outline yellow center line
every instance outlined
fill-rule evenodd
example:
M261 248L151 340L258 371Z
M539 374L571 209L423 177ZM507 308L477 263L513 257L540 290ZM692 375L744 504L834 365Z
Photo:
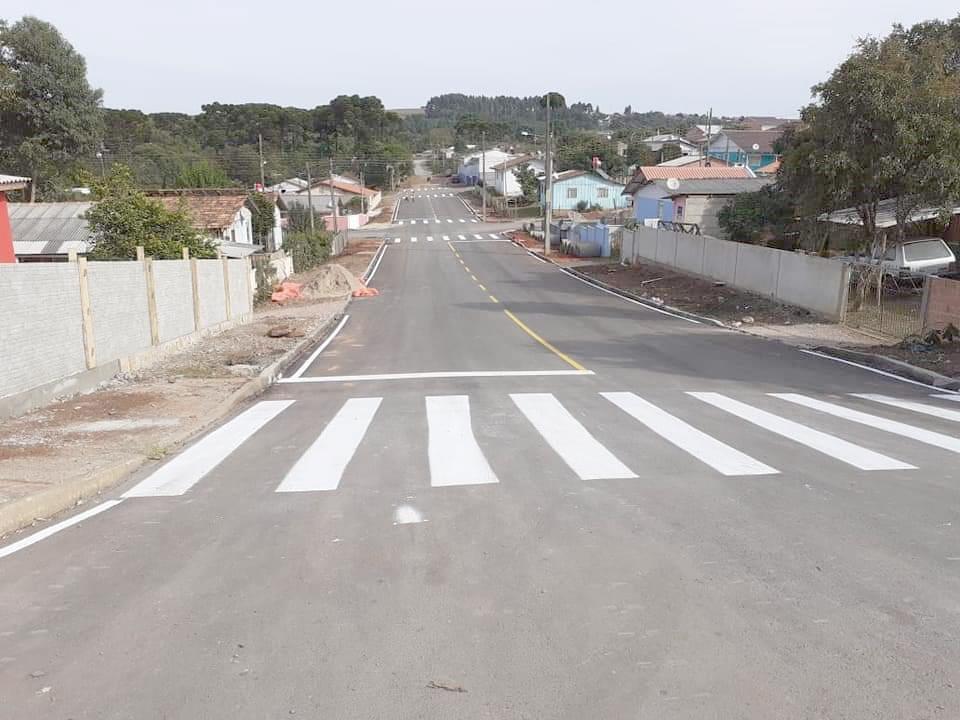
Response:
M496 297L492 296L494 295L489 295L490 299L495 303L499 303L499 302Z
M467 272L471 272L470 271L469 267L464 264L464 267Z
M471 273L471 278L476 282L479 284L479 280L472 274Z
M562 352L550 343L538 335L508 310L504 309L504 313L517 325L531 337L560 358L576 370L586 372L586 368Z
M481 290L485 291L487 290L485 286L482 284L478 282L478 285Z

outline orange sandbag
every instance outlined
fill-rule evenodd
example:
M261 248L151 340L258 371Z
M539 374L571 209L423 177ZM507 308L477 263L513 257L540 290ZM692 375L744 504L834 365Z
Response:
M365 297L378 296L379 294L378 290L364 286L352 292L352 297Z
M271 301L282 304L290 300L301 298L301 292L302 284L293 282L282 282L275 291L271 294Z

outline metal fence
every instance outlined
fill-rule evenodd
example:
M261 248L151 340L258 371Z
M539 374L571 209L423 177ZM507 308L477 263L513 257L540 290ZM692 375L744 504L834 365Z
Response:
M923 326L922 304L926 278L922 276L901 277L873 264L853 263L851 267L850 277L843 317L843 324L866 332L893 338L903 338L921 333Z

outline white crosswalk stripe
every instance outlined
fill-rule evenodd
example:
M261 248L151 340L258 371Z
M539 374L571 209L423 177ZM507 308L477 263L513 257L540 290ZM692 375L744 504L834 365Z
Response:
M402 239L398 237L394 239L394 243L396 244L401 242L402 240Z
M403 220L399 220L398 223L400 226L404 225L405 221Z
M433 242L433 236L427 236L426 239L427 242Z
M462 234L461 234L457 236L458 240L464 241L465 239L466 241L466 236Z
M480 222L476 219L471 219L470 222L473 223L477 223Z
M847 408L836 404L818 400L800 394L790 393L770 393L771 396L793 403L883 431L909 438L927 444L960 454L960 440L951 436Z
M487 236L491 239L497 240L500 239L500 236L496 234L491 233Z
M452 224L453 223L453 219L449 218L447 218L446 221L448 224Z
M482 235L478 234L474 234L473 237L477 240L481 240L483 239Z
M718 393L704 392L690 392L688 394L756 425L862 470L892 470L915 469L914 466L886 456L801 424L737 401Z
M461 218L460 220L459 218L459 222L461 223L465 223L466 221L466 220Z
M178 496L184 494L266 424L295 402L291 401L261 401L207 435L162 466L124 495L129 498L140 497Z
M634 478L638 477L589 433L585 427L551 394L547 393L510 394L512 400L545 440L573 471L583 480Z
M356 452L382 401L380 397L348 399L313 443L294 465L277 488L276 493L336 490L346 468Z
M666 440L725 475L753 475L778 474L778 470L762 463L689 425L685 422L630 392L606 392L600 394Z
M496 483L498 479L486 459L473 434L468 395L453 396L429 396L425 398L428 429L428 455L432 486L439 487Z
M940 407L886 396L877 394L861 394L853 393L852 396L911 411L957 422L960 422L960 411Z
M442 241L447 242L449 242L450 241L450 237L446 235L443 235L442 237Z
M930 397L945 400L956 402L960 402L960 394L935 393L930 395Z
M413 235L410 239L411 244L412 243L416 243L418 240L418 238L414 236Z

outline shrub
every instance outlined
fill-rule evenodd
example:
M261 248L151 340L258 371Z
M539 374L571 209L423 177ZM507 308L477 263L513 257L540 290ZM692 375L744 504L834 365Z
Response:
M283 248L292 256L296 272L301 272L312 269L326 260L329 255L331 233L321 230L307 231L292 231L285 235Z

